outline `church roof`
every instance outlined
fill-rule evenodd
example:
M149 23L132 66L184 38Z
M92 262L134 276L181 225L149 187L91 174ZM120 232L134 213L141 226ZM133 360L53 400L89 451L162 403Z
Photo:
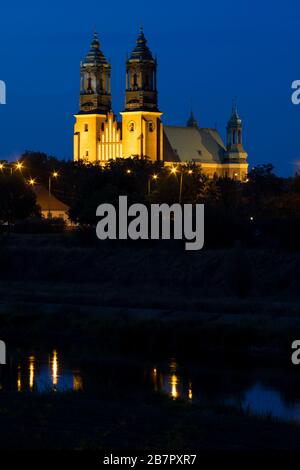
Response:
M164 147L167 151L164 158L165 161L197 162L200 163L222 163L226 149L221 137L216 129L190 127L164 126Z
M93 39L91 43L90 50L83 60L84 63L89 64L108 64L108 63L104 55L100 49L100 44L97 33L95 31Z
M153 57L151 52L147 45L147 41L144 34L143 29L141 26L140 31L136 43L136 45L131 54L130 61L131 59L138 60L153 60Z

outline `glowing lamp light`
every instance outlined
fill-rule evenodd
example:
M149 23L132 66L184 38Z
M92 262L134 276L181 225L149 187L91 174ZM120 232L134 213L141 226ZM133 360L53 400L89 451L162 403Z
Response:
M176 168L172 168L171 171L172 174L176 174L177 173L177 169Z
M59 176L58 172L54 171L52 175L55 179L56 178Z
M158 175L154 174L153 177L154 180L157 180L158 179Z
M0 163L0 170L3 170L4 168L4 164L2 163Z
M193 170L189 170L188 173L189 175L193 174Z
M23 164L21 162L17 162L16 164L16 168L19 170L21 170L23 168Z
M32 186L34 186L36 182L35 179L31 178L32 179L29 179L28 183Z
M129 174L131 174L132 173L130 169L127 169L126 173Z

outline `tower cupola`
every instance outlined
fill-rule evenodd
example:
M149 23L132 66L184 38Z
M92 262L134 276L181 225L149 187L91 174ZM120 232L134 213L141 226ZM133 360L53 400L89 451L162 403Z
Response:
M227 125L227 140L225 158L225 162L236 162L245 161L247 157L247 153L245 151L243 147L243 126L242 121L239 115L236 103L234 103L231 115Z
M141 27L136 43L136 45L126 63L126 88L125 111L158 111L157 94L157 62L154 58L147 44L147 41L144 34L143 28Z
M97 33L95 33L91 43L89 51L81 63L80 68L81 81L80 86L80 113L95 113L101 114L110 112L111 108L111 86L110 82L111 78L111 67L101 50Z

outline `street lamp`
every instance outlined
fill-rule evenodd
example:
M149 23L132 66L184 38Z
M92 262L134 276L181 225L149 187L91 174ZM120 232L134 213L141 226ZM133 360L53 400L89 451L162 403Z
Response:
M183 176L184 172L181 168L180 174L179 189L179 203L180 205L182 201L182 197L183 181ZM174 167L171 170L171 174L172 174L176 175L178 170ZM188 173L190 176L193 172L193 170L189 169L188 172Z
M34 186L36 183L35 179L31 178L30 178L28 182L29 185Z
M17 170L21 171L23 167L23 166L22 162L17 162L16 165L15 164Z
M48 218L52 217L51 216L50 206L51 192L52 182L52 178L58 178L59 174L58 172L54 171L53 173L49 175L48 184Z
M151 180L152 178L155 182L158 178L158 175L156 174L152 174L154 175L149 176L148 181L148 196L150 196L151 190Z

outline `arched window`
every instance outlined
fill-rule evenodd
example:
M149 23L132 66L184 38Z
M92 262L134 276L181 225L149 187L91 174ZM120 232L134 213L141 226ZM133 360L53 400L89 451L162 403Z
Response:
M145 89L148 90L149 90L149 78L148 74L146 74L145 79Z
M138 86L137 81L137 75L138 74L134 73L133 78L133 86L136 87Z
M241 130L239 130L238 133L238 144L239 144L243 143L241 142L242 138Z
M135 124L132 120L130 123L129 121L128 128L129 132L134 132L135 130Z
M236 131L237 130L233 129L232 136L232 144L235 145L236 143Z

